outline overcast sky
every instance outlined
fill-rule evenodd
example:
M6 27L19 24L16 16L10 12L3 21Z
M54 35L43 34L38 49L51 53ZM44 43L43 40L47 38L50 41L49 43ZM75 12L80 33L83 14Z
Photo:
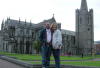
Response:
M10 19L14 19L18 20L20 16L20 18L22 21L26 21L25 20L29 22L30 20L34 23L38 23L46 19L48 19L52 17L54 12L55 16L55 18L57 22L61 22L62 26L62 29L65 29L75 31L75 9L80 8L81 2L81 0L0 0L0 25L2 21L2 20L7 18L8 17L12 18ZM94 39L96 40L100 40L100 19L99 21L100 15L100 0L87 0L89 10L91 8L93 8L94 12Z

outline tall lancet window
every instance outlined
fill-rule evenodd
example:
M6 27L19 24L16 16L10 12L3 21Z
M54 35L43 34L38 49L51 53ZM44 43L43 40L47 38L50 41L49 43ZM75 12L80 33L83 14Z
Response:
M88 24L89 26L90 23L90 15L87 16Z
M80 16L79 21L81 25L82 23L82 18Z

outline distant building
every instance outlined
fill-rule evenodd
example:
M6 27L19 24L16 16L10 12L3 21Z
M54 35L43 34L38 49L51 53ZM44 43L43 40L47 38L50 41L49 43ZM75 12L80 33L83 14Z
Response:
M62 50L62 54L67 55L70 53L70 54L75 55L76 54L75 41L75 32L67 30L62 29L61 32L62 32L62 36L63 40L61 41L63 41L63 45L64 45Z
M100 54L100 41L95 41L95 45L94 43L95 47L95 52L96 54Z
M100 54L100 44L96 44L96 54Z

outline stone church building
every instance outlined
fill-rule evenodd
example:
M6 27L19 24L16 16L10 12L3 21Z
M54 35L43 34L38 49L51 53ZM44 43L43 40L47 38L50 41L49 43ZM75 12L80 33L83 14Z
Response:
M76 35L75 38L76 36L76 45L77 49L76 53L78 54L82 54L87 55L87 53L91 54L92 56L94 45L94 29L93 25L94 27L93 20L93 9L89 9L88 11L88 8L86 0L82 0L80 9L77 9L76 12L76 33L75 31Z
M2 21L0 33L0 51L4 51L8 52L17 53L32 54L36 53L34 51L33 45L34 46L32 43L36 40L38 39L39 35L39 31L44 28L44 24L48 22L51 24L52 23L56 23L58 24L58 28L62 30L60 31L62 32L63 42L63 47L61 51L61 54L66 54L71 53L73 55L79 54L83 54L85 55L90 54L92 53L93 45L93 40L94 42L93 36L94 38L93 31L93 10L91 9L88 11L86 0L82 0L81 7L81 8L76 10L76 31L74 32L75 31L66 30L62 29L61 28L61 23L59 23L55 20L54 15L51 19L45 20L37 24L31 23L31 20L30 22L22 21L19 19L20 20L15 20L8 18L6 19L8 20Z

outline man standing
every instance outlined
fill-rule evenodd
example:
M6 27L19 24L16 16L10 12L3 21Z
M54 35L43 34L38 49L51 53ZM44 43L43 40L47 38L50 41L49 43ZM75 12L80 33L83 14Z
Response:
M50 56L51 52L50 48L51 44L51 35L50 24L47 22L45 25L45 29L43 29L40 33L40 40L42 44L41 43L42 46L41 47L42 61L42 67L44 68L48 68L50 64Z

